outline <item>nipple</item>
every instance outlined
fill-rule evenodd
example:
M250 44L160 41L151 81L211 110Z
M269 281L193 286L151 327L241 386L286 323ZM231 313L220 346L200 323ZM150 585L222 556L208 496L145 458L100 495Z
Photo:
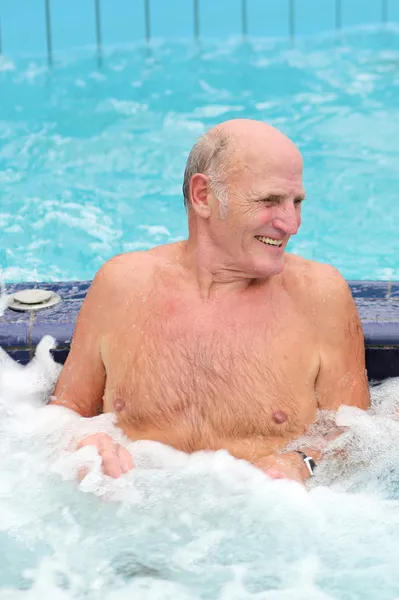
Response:
M122 398L117 398L115 401L114 407L116 412L120 412L124 409L125 405L125 403Z
M287 416L285 412L278 410L280 411L275 411L272 416L273 421L277 424L282 424L286 422L287 420Z

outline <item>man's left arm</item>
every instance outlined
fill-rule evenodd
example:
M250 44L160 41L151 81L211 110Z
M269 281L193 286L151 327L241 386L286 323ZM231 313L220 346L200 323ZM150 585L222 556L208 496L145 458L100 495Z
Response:
M324 293L325 297L318 309L318 323L320 358L320 366L316 381L316 393L318 408L322 410L336 410L343 404L358 407L365 410L370 406L370 396L365 361L365 354L364 339L360 320L355 303L348 285L342 276L333 267L328 267L328 275Z
M324 266L326 276L322 287L324 296L319 303L318 318L319 345L320 351L320 364L315 387L315 391L319 410L337 411L341 405L349 405L365 410L370 407L370 395L365 360L365 352L364 337L358 312L348 284L342 276L332 267ZM323 457L323 448L309 448L304 446L301 450L316 461L321 461ZM342 434L342 429L338 427L333 427L326 436L326 441L335 439ZM307 478L310 474L302 467L301 471Z
M315 311L319 336L320 364L315 386L315 391L319 410L336 411L343 404L359 407L365 411L370 405L370 396L365 361L364 337L357 309L348 285L342 276L334 268L323 265L323 284L318 287L320 295L316 301L318 306ZM286 478L304 481L310 476L310 472L299 452L287 452L277 456L265 457L257 465L273 478ZM322 460L322 449L305 445L298 450L303 450L305 454L317 461ZM328 439L333 439L341 434L342 430L338 428L329 432Z

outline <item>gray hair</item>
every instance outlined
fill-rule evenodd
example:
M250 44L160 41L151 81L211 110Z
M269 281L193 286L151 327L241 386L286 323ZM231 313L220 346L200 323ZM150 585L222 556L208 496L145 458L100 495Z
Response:
M219 203L219 216L223 218L227 214L228 193L226 183L222 173L226 169L228 162L229 140L227 134L219 132L208 133L200 137L193 147L187 160L184 176L183 188L184 203L187 211L190 206L190 183L191 179L197 172L208 176L212 190Z

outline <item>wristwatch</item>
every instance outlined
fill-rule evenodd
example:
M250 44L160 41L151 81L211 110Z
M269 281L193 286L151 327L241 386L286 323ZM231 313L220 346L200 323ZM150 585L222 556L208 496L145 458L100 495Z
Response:
M302 458L310 474L310 476L314 476L314 471L317 465L313 458L309 456L307 456L304 452L297 450L294 451L299 454Z

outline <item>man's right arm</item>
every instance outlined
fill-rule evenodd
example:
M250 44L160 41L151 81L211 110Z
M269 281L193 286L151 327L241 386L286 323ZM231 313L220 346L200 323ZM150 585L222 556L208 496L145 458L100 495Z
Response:
M51 403L66 407L85 417L92 417L102 413L103 397L105 385L105 370L101 355L101 341L107 326L111 304L108 297L113 277L113 266L111 260L99 270L92 283L79 313L68 357L62 370L52 398Z
M103 399L106 377L105 367L101 355L102 340L111 327L115 302L111 302L121 278L124 280L124 258L118 256L104 264L95 277L84 301L78 317L69 355L59 377L51 403L73 410L84 417L95 417L103 411ZM127 449L114 441L108 434L99 432L85 438L77 443L76 450L86 446L95 446L102 460L102 469L104 474L116 478L131 470L134 466L131 455ZM83 478L86 474L84 469L79 478ZM122 273L118 267L122 266Z

